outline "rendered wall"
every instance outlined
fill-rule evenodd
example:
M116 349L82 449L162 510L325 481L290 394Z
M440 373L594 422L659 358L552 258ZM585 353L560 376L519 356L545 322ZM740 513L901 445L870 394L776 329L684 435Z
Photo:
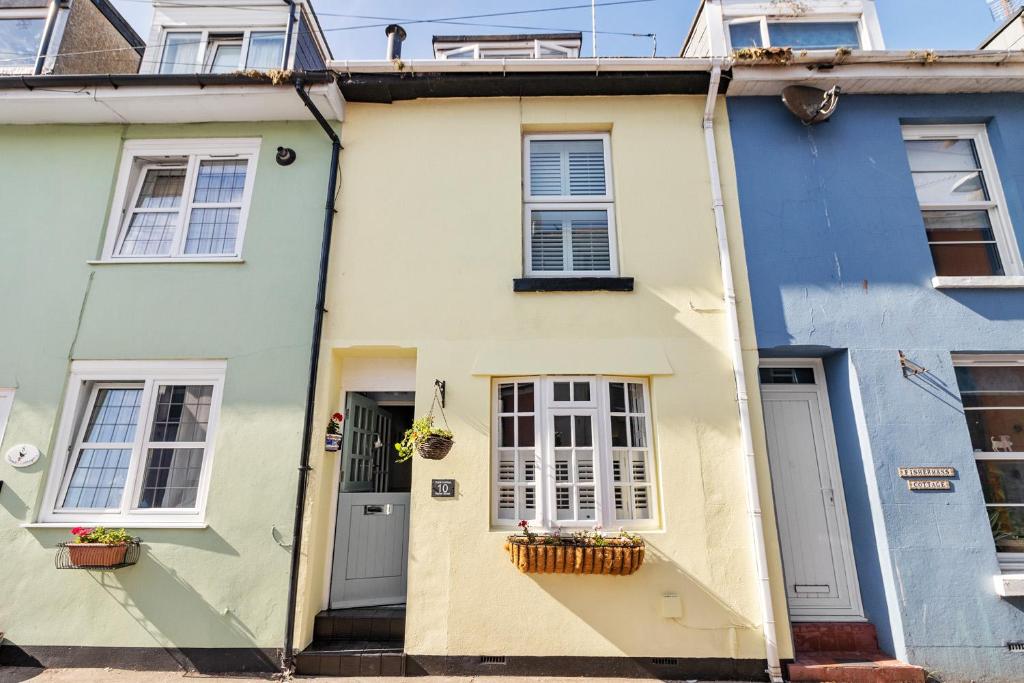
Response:
M729 108L758 341L762 355L820 356L845 352L827 364L841 462L862 591L872 621L884 632L889 624L897 632L882 635L898 656L931 669L947 680L1020 681L1023 663L1004 646L1024 634L1024 602L995 595L992 578L999 569L952 365L951 352L1024 351L1024 295L1018 290L937 290L930 286L934 271L901 136L900 123L986 123L1018 241L1024 219L1024 98L1019 95L845 97L829 123L808 128L796 121L775 98L732 98ZM951 465L960 473L950 492L911 492L897 475L898 466ZM930 371L911 379L902 378L897 350Z
M343 178L332 263L324 345L335 350L320 391L320 416L339 408L347 355L415 354L418 413L429 409L434 377L447 381L447 418L456 435L456 447L444 461L414 460L406 652L416 655L653 656L765 659L736 407L701 119L703 96L654 97L427 100L384 105L348 104L344 133ZM547 373L650 375L663 519L662 530L646 534L651 561L631 577L534 576L518 574L501 548L508 530L491 527L491 376ZM524 132L610 130L621 273L637 279L634 293L513 293L511 280L522 276L522 136ZM332 477L338 457L330 455L313 467L299 643L309 641L313 615L323 606L324 575L331 553ZM724 104L717 124L740 284L744 279ZM459 493L454 501L429 498L430 478L455 477ZM660 617L660 597L668 592L682 597L683 618ZM775 537L767 474L760 480L769 538ZM776 602L783 656L790 652L781 591ZM749 385L757 434L762 434L756 380ZM780 577L777 546L770 544L770 561L776 583ZM746 290L740 291L746 333L751 332ZM753 379L756 357L751 341L746 364ZM761 466L767 473L763 444L758 443Z
M53 645L138 647L279 648L283 640L294 491L302 426L309 342L329 148L314 123L160 126L0 126L0 203L3 207L0 258L0 386L18 387L2 449L23 442L37 444L45 456L29 469L16 470L0 461L0 548L0 581L5 587L0 613L7 644L23 647ZM145 542L138 565L108 573L54 569L54 544L69 538L68 529L22 528L35 519L48 471L70 359L203 359L227 359L222 412L216 436L206 529L133 529ZM88 265L100 253L123 137L262 137L242 263ZM285 168L273 163L277 145L295 148L298 161Z

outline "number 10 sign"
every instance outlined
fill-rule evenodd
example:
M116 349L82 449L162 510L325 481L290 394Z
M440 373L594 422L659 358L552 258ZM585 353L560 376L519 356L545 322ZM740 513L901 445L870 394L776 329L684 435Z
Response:
M448 498L455 496L456 482L454 479L431 479L431 493L432 497Z

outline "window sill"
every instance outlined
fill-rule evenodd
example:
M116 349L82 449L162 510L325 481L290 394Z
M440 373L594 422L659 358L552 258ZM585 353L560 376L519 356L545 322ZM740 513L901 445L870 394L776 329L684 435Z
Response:
M89 260L86 264L93 265L155 264L190 264L194 263L207 264L240 264L245 263L245 259L238 257L231 257L229 258L137 258Z
M122 520L107 519L102 521L52 522L27 522L19 526L23 528L73 528L80 526L93 524L97 525L102 524L109 527L122 528L207 528L211 526L205 522L132 522L126 519Z
M1019 597L1024 596L1024 573L1015 573L1013 574L999 574L994 577L995 590L997 594L1003 597Z
M513 292L578 292L597 291L630 292L634 290L634 278L630 277L526 277L513 279Z
M934 288L939 289L967 288L986 289L1019 288L1024 288L1024 276L965 276L961 277L947 276L937 276L932 278L932 284Z

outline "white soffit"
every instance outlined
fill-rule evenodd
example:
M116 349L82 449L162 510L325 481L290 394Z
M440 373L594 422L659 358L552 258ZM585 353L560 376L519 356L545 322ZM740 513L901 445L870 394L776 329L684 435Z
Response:
M278 86L137 86L35 89L0 89L0 120L7 124L44 124L149 123L187 123L244 121L312 120L312 115L289 83ZM313 86L309 90L310 97L327 119L341 121L343 116L343 100L336 86L332 83Z

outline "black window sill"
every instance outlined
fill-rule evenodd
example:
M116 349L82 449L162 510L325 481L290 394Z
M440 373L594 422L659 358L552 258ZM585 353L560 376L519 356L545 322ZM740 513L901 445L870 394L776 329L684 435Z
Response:
M630 277L528 277L513 279L513 291L518 292L576 292L599 291L630 292L634 290L634 278Z

